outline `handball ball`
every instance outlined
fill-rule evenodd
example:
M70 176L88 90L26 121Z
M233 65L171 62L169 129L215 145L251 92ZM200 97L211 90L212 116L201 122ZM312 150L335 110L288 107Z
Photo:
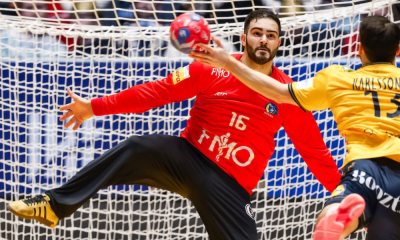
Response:
M208 44L210 40L210 32L207 21L201 16L197 14L193 13L187 13L179 16L172 22L170 29L170 39L173 46L179 51L186 54L190 53L195 44L200 43Z

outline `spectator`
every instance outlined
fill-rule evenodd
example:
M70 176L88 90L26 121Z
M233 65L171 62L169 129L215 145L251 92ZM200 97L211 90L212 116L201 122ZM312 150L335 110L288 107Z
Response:
M127 45L126 41L120 40L118 41L111 38L104 39L98 38L88 37L84 38L82 37L78 37L75 42L74 50L75 50L77 55L99 55L97 54L106 55L110 55L114 54L121 55L128 55L126 47ZM97 26L101 25L101 18L103 12L97 10L97 8L94 4L96 3L89 1L91 2L74 2L74 7L76 20L74 21L84 29L86 29L90 26ZM113 49L116 47L118 49Z
M17 15L13 2L10 0L5 0L7 1L0 2L0 14L15 16L17 16Z
M32 58L47 58L56 54L66 54L67 50L64 44L58 36L32 32L21 32L9 30L2 30L0 33L1 44L0 53L0 58L10 60ZM23 18L32 19L40 18L41 20L48 19L52 17L47 11L49 9L47 4L40 1L22 1L24 2L17 2L16 9Z
M353 3L351 1L347 0L314 0L313 3L315 7L316 5L315 10L317 10L332 9L333 5L334 3L337 9L337 7L342 7L351 6ZM357 4L364 2L369 2L367 1L357 1Z
M108 2L102 10L103 17L109 19L115 19L113 20L103 20L101 25L110 26L119 26L130 25L135 24L141 26L149 26L155 24L156 14L157 10L162 10L163 4L158 3L154 3L149 0L136 0L132 2L118 0L112 1L106 1ZM117 11L114 10L117 9Z
M282 17L287 17L298 16L304 14L306 10L305 11L304 5L302 0L284 0L281 2L281 6L279 10L279 16Z
M188 2L187 4L186 4L171 2L171 0L164 0L164 2L160 4L158 9L162 10L163 11L158 11L156 12L156 16L159 24L160 23L163 25L170 25L170 24L175 18L176 17L183 13L188 11L189 9L192 10L191 6L193 5ZM197 8L196 9L196 13L198 13Z
M290 30L290 34L283 31L282 46L287 46L287 50L278 52L278 56L284 55L285 56L290 55L294 56L309 55L313 57L333 57L342 54L348 54L350 45L350 51L354 51L356 44L353 43L358 37L354 35L348 36L354 31L353 26L356 26L359 21L359 16L349 18L345 18L341 20L329 23L318 23L308 26ZM303 1L294 1L296 6L302 6L295 9L288 6L292 5L292 0L282 1L282 7L280 9L280 14L290 17L291 16L298 16L298 13L305 12L308 7L301 2ZM320 0L314 2L315 9L329 9L332 7L332 3L342 6L348 6L345 1ZM290 37L285 37L285 34Z
M48 10L48 5L45 3L38 1L25 1L21 2L17 2L17 4L18 10L21 16L22 17L31 19L36 18L38 18L42 20L46 19L49 17L49 13L45 12Z
M262 0L246 1L241 0L237 1L229 2L214 0L213 3L206 4L205 8L208 12L203 16L206 18L214 19L209 21L210 24L216 24L223 25L227 23L238 23L239 26L242 26L246 16L253 10L258 7L263 6ZM242 34L237 34L232 36L231 42L233 42L232 46L230 46L233 52L241 51L242 47L240 40L240 35Z
M205 15L205 17L212 18L216 20L210 23L224 24L225 23L243 23L246 15L250 13L253 9L263 5L261 0L247 1L242 0L231 2L229 2L214 0L213 3L207 4L207 10L211 10L212 12Z

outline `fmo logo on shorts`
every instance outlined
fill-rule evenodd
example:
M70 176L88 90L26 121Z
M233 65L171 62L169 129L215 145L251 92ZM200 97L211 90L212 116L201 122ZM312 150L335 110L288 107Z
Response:
M387 208L389 208L393 211L399 213L400 213L400 211L396 209L399 202L400 198L400 197L395 198L389 194L385 192L384 191L378 184L377 186L375 179L370 176L366 177L366 173L362 171L356 170L355 170L352 175L353 177L352 181L357 181L361 184L364 185L371 190L375 191L377 200L378 200L380 204Z

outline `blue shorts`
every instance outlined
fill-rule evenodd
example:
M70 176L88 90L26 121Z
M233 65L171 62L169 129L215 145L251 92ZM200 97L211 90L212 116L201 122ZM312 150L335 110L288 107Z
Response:
M379 158L355 160L349 163L343 168L343 175L340 183L325 204L325 206L335 203L340 203L344 197L352 193L360 194L365 199L366 205L364 213L360 216L358 229L368 228L367 240L396 240L400 239L400 163L384 157Z

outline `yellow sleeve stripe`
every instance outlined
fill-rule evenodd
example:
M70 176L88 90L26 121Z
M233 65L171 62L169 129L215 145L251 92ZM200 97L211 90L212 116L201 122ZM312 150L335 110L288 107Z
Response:
M300 103L295 95L293 88L293 83L289 84L288 85L288 89L290 94L293 99L298 105L299 107L303 109L303 111L307 112L308 110L301 105L301 103Z

